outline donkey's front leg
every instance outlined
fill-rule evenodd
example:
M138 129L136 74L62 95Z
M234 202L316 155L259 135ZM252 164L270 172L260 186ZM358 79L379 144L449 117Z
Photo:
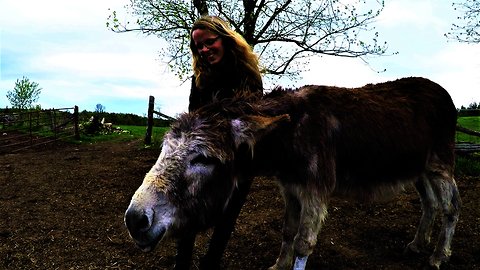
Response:
M295 257L294 270L304 270L307 262L308 256L312 253L317 241L317 237L327 213L327 204L319 198L307 191L301 193L299 199L301 206L301 212L299 228L296 236L294 242Z
M174 269L177 270L186 270L190 269L191 262L192 258L194 243L195 243L196 233L192 233L184 236L181 239L177 240L177 253L175 257L175 265Z
M245 177L244 180L239 182L237 187L234 191L221 219L216 223L207 253L201 260L200 265L200 269L211 270L220 269L220 262L229 240L234 229L235 224L242 207L245 202L253 180L253 176L249 178Z

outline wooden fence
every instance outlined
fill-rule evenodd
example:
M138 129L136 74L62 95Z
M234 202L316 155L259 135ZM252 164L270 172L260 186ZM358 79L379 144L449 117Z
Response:
M26 111L14 111L5 109L0 112L0 153L8 153L15 152L32 147L51 143L63 139L71 137L79 140L78 106L70 108L65 108L44 110Z
M164 124L169 124L175 120L175 118L171 117L160 112L154 110L154 107L155 99L153 96L149 96L148 110L147 117L147 128L144 143L148 145L151 144L152 133L154 122L154 118L155 114L158 117L163 120Z
M480 152L480 144L478 144L467 142L460 142L456 144L455 149L456 153L461 154L468 154L478 152ZM473 136L480 137L480 132L462 127L462 126L457 125L456 130L463 133Z

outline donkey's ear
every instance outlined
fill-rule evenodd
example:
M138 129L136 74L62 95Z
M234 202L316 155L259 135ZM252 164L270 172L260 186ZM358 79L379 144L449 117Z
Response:
M231 121L232 131L236 147L243 143L248 144L252 149L256 142L256 141L260 139L265 135L269 133L276 128L282 123L290 121L290 116L287 114L276 116L271 117L261 116L257 116L249 115L238 118Z

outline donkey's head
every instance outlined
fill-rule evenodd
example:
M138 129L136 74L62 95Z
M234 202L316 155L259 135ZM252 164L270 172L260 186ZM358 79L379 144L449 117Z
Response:
M260 140L266 133L270 132L281 122L289 119L288 115L284 115L272 117L254 116L245 116L229 119L219 115L211 115L206 116L196 113L182 115L172 126L171 130L165 135L161 153L156 163L146 175L142 184L135 193L125 215L125 222L131 236L140 248L146 251L151 250L166 234L176 238L181 234L210 227L221 214L227 204L238 181L236 156L240 145L248 145L252 151L256 141Z

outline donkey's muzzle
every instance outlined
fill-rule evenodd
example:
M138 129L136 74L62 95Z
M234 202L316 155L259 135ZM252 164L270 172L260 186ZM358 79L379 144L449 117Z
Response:
M130 207L125 214L125 223L130 234L133 239L139 248L146 252L153 250L156 245L166 232L165 228L156 228L155 230L152 226L154 218L154 213L153 209L141 210Z

